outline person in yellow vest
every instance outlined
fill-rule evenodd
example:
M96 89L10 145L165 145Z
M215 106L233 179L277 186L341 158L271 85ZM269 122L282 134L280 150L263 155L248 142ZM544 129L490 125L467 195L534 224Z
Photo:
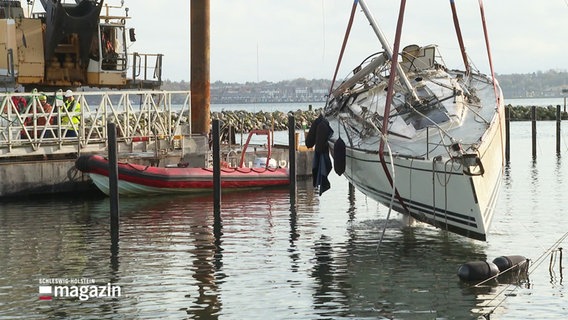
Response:
M77 131L79 130L80 118L80 114L70 114L73 113L80 113L80 102L76 101L71 90L66 90L64 97L64 106L65 110L60 110L61 114L61 125L65 128L67 128L66 137L77 137Z

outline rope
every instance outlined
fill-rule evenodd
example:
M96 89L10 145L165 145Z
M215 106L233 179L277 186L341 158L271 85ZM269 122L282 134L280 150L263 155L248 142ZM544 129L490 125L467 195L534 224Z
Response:
M535 267L530 273L529 271L529 275L533 273L537 267L541 265L545 260L545 257L552 253L553 251L558 250L559 245L568 237L568 232L567 232L555 242L549 248L543 252L541 256L538 257L533 264Z
M385 135L383 135L381 131L373 124L371 123L376 130L381 134L381 141L385 140L386 146L388 150L392 173L392 180L391 184L392 186L391 197L388 208L387 218L380 237L379 242L377 245L377 251L379 251L381 245L383 240L393 207L395 195L399 196L396 187L396 179L394 163L391 150L390 145L387 140ZM400 200L402 205L404 206L404 203Z
M532 263L532 270L528 272L528 276L535 272L542 263L547 260L546 258L550 253L550 264L549 269L552 268L554 252L562 250L559 247L561 243L565 241L568 236L568 232L563 235L547 249ZM500 275L525 263L528 263L528 258L527 260L517 264L499 273L495 276L474 285L476 287L487 282L496 278ZM486 315L492 314L510 295L505 295L495 306L491 308L491 311L487 312ZM488 301L489 302L495 301L499 297L513 284L507 284L501 291L496 294L494 298ZM516 290L519 287L514 287L512 291Z

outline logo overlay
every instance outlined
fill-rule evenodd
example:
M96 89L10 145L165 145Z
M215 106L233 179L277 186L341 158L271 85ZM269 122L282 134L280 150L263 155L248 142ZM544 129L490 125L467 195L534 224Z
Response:
M109 282L104 285L97 284L94 279L82 278L41 278L39 281L39 300L46 301L50 301L54 299L78 299L81 301L86 301L91 299L108 298L116 298L121 296L122 292L121 287L117 285L113 285Z

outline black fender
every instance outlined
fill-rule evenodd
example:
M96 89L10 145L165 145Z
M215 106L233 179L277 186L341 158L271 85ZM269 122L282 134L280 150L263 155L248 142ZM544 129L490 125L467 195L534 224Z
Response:
M336 173L340 176L345 172L346 164L346 146L343 140L339 137L334 144L333 153L334 165L334 169Z

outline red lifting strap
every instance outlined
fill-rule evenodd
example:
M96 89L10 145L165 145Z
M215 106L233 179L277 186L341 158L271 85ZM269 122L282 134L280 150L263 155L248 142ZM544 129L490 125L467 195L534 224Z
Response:
M330 89L329 94L331 94L336 78L342 59L343 55L347 42L349 36L353 21L356 10L358 4L358 0L355 0L353 3L352 9L349 21L341 50L339 57L334 74Z

